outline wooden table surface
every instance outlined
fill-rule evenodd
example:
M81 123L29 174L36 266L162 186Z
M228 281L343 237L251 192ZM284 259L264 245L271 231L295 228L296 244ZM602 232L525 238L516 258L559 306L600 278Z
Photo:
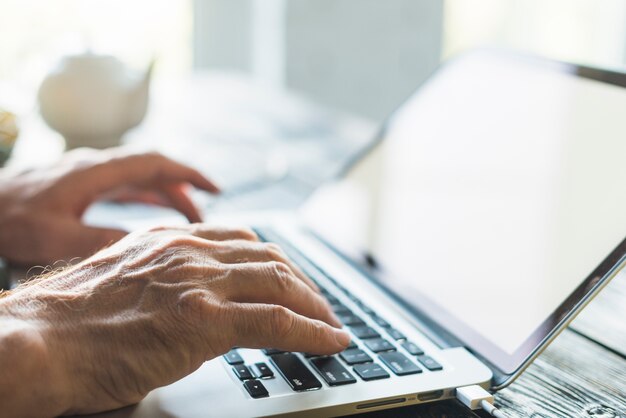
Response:
M626 418L626 272L621 272L600 294L529 368L511 385L496 394L496 405L510 417L561 417ZM456 401L446 401L427 405L409 407L358 415L363 418L444 417L452 418L471 417L488 417L482 412L472 413Z

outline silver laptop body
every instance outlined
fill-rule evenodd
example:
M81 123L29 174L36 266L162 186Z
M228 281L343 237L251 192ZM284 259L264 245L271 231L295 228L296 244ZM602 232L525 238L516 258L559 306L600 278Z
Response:
M240 348L206 363L196 372L176 383L155 391L132 413L137 417L159 411L164 416L206 416L227 417L295 415L305 417L339 416L453 398L458 387L475 384L496 390L513 381L622 267L626 248L625 190L626 124L622 123L626 102L625 75L495 51L478 51L461 56L441 68L387 122L373 147L357 159L338 182L315 193L301 214L255 214L250 221L264 240L278 242L300 267L318 283L353 335L354 347L329 359L304 354ZM495 227L478 234L477 224L495 219L502 229L515 222L516 240ZM557 238L568 243L537 249L533 233L545 243ZM520 172L517 160L525 159L535 164ZM434 189L426 182L412 183L418 174L438 185ZM387 171L376 171L392 156L394 163ZM387 213L397 213L396 219L381 220ZM404 184L394 169L410 178ZM579 211L581 199L591 203ZM385 175L393 180L394 187L385 183ZM415 249L393 247L399 242ZM534 266L537 278L524 265ZM506 199L491 199L500 192ZM402 141L415 141L416 149ZM554 219L561 222L553 232ZM581 223L590 215L595 220Z

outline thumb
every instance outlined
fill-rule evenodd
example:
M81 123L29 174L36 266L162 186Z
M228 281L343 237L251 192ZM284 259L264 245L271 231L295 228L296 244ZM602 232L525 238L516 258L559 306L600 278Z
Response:
M117 229L94 227L83 225L85 224L77 223L72 227L67 229L61 236L63 237L62 244L62 250L65 254L64 259L76 257L87 257L92 255L96 252L118 241L128 234L125 231Z

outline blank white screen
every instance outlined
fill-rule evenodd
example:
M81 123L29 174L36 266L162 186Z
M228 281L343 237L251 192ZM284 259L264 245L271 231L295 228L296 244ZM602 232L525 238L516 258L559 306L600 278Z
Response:
M372 252L391 273L386 284L407 300L417 291L511 355L619 243L626 235L626 89L515 61L503 60L488 54L471 54L444 68L393 117L382 145L354 168L334 194L330 212L312 202L306 213L313 213L312 225L341 248ZM331 192L324 197L326 208Z

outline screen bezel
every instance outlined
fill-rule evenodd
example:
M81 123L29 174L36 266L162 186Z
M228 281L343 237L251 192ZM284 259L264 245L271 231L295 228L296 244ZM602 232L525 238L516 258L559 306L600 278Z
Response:
M461 336L440 324L433 315L408 303L401 304L434 328L434 332L441 333L454 343L461 343L488 365L494 372L493 388L500 388L511 382L571 321L575 316L623 266L626 259L626 237L582 282L565 300L526 340L512 355L492 346L490 350L484 350L488 342L476 332ZM464 53L440 66L433 75L437 74L441 69L454 64L465 56L471 54L488 54L502 59L522 61L526 65L530 64L546 71L554 71L571 76L592 80L611 85L626 88L626 73L561 62L517 52L492 49L481 49ZM387 119L370 145L355 157L342 171L338 178L343 177L360 161L374 150L384 139L393 116L408 101L419 92L419 87ZM404 302L390 289L385 287L384 281L375 277L386 273L361 263L357 260L349 259L357 264L376 284L384 289L398 300ZM336 248L325 236L319 237L345 257L345 253L340 248Z

